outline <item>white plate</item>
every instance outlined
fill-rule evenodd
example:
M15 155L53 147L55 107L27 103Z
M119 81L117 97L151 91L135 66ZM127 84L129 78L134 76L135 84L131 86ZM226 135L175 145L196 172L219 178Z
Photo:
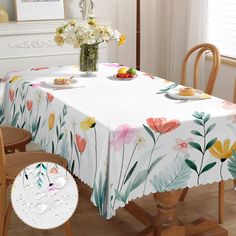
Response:
M56 85L54 84L54 80L52 81L45 82L45 85L49 87L58 88L69 88L76 87L78 82L78 81L74 79L70 79L70 83L68 84L60 85Z
M183 96L179 95L179 93L180 89L172 89L166 93L172 98L182 100L190 100L201 99L202 97L203 91L199 90L195 90L195 95L193 96Z

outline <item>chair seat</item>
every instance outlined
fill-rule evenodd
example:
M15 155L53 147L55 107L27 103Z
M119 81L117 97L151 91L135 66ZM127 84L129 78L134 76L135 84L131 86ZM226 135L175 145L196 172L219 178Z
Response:
M25 147L28 143L30 143L32 138L31 133L24 129L16 128L15 127L1 126L1 129L3 137L4 148L6 152L12 150L18 149L20 150Z
M65 159L58 155L42 152L17 152L19 153L7 154L6 157L6 170L7 182L8 184L12 184L17 175L26 167L34 163L39 162L51 162L62 166L67 169L67 162Z

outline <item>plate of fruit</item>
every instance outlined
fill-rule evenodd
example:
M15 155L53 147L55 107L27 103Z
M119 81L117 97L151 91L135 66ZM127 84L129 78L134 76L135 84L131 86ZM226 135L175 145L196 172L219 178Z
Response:
M118 73L114 75L114 77L120 80L130 80L135 78L138 77L137 72L135 68L129 68L124 67L120 68L117 72Z

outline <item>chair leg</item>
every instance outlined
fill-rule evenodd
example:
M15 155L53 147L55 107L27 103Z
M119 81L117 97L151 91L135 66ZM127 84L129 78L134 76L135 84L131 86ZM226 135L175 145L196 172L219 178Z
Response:
M180 202L184 201L189 189L190 188L187 188L183 189L183 191L179 200L180 201L182 201Z
M234 190L236 190L236 178L234 181Z
M7 236L8 234L8 229L11 217L12 211L13 207L12 209L12 205L13 204L9 203L6 214L5 222L4 227L4 235L2 236Z
M64 227L66 235L67 236L73 236L72 229L70 224L68 220L66 223L65 221Z
M219 207L218 210L218 220L219 224L223 224L224 222L224 191L225 185L224 181L220 181L222 182L219 182L219 197L218 195L219 199L218 206Z

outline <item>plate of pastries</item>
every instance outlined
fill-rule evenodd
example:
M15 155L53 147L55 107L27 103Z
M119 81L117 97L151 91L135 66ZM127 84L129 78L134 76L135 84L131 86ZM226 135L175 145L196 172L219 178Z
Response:
M69 77L57 77L59 78L55 78L54 80L47 83L45 83L51 87L63 88L66 87L73 87L79 82L76 80L72 78L74 77L67 78Z
M169 91L167 93L171 98L183 100L196 99L201 99L203 94L203 91L199 90L189 87L183 87L179 88L173 89Z

